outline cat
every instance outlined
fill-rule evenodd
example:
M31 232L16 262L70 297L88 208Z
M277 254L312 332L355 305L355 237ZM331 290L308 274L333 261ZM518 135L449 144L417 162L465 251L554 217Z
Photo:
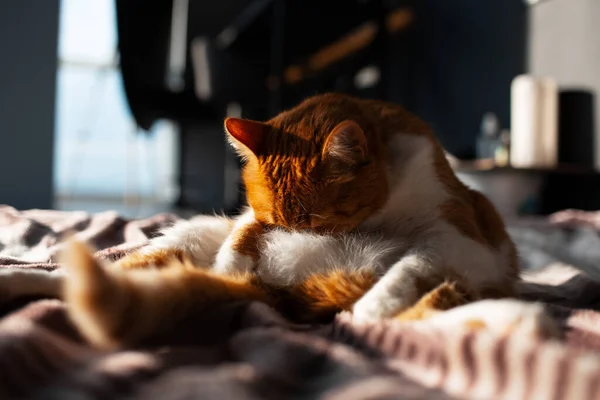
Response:
M71 242L62 259L67 272L29 278L30 286L47 295L58 288L69 305L70 316L86 338L99 347L132 345L190 313L219 302L241 300L261 301L300 321L324 321L341 311L351 311L355 320L366 323L390 318L437 321L468 326L507 329L527 317L534 324L529 330L543 336L555 336L554 328L538 305L509 300L467 305L479 299L514 298L519 275L516 249L492 203L483 194L470 189L458 180L449 164L444 151L426 123L397 105L332 93L313 96L266 122L229 118L224 123L227 139L245 162L242 173L248 206L237 218L203 216L176 224L151 241L146 247L110 265L102 265L84 245Z

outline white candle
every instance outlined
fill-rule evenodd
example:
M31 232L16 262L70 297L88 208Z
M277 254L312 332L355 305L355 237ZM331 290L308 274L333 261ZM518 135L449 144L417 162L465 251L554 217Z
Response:
M513 81L511 87L511 137L510 164L516 168L554 168L557 163L557 143L558 105L558 89L555 80L548 78L540 78L527 75L519 75Z

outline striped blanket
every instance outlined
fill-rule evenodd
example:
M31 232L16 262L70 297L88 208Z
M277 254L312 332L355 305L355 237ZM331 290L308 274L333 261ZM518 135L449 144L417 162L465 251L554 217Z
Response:
M299 398L353 399L600 399L600 312L600 281L594 279L595 250L600 248L593 214L563 213L551 221L521 222L511 227L529 270L530 291L522 294L525 300L546 302L550 314L564 324L565 340L533 342L520 336L495 337L484 332L446 331L423 324L382 323L370 325L354 325L348 315L340 314L331 324L318 326L294 325L266 306L258 303L217 305L209 312L181 322L172 332L142 347L113 352L97 351L84 342L67 319L64 303L51 299L22 299L0 303L0 399L93 399L97 398L184 399L276 399ZM40 268L51 270L60 267L52 261L61 247L57 239L66 231L78 231L77 236L101 249L97 257L115 259L140 246L160 228L177 220L176 216L166 214L143 220L129 221L113 213L94 214L33 210L20 212L8 207L0 207L0 268ZM565 259L575 259L579 253L584 256L580 261L587 273L565 264Z

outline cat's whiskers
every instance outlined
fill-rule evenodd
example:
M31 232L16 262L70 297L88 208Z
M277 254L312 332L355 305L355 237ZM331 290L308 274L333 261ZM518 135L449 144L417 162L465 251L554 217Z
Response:
M304 212L308 212L308 210L307 209L299 198L297 198L297 200L300 206L304 211Z

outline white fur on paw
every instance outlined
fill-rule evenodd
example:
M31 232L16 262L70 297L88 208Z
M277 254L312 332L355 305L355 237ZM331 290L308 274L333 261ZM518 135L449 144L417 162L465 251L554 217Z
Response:
M213 269L216 272L221 274L244 273L252 271L254 263L251 257L241 254L226 246L223 246L217 255Z
M198 216L188 221L180 221L171 227L164 230L162 235L152 239L151 244L141 251L146 252L151 252L157 249L176 249L182 251L186 257L190 259L197 268L209 268L213 263L217 253L231 231L231 222L228 218L212 216Z
M57 270L52 272L48 271L33 269L20 269L15 268L0 270L0 299L5 301L25 296L34 296L61 297L62 284L66 274L61 270Z
M375 322L383 318L381 311L378 307L377 303L371 302L358 301L353 307L352 312L352 318L354 322L359 323L366 323Z
M403 303L400 299L381 298L381 299L375 296L371 296L367 295L360 299L353 307L352 311L353 317L353 321L359 323L369 323L378 321L395 315L404 308Z
M541 304L527 302L515 300L483 300L446 311L420 323L437 326L441 328L468 328L470 324L482 325L483 330L500 335L514 334L533 339L543 339L556 338L560 336L560 330L556 321L549 316Z

